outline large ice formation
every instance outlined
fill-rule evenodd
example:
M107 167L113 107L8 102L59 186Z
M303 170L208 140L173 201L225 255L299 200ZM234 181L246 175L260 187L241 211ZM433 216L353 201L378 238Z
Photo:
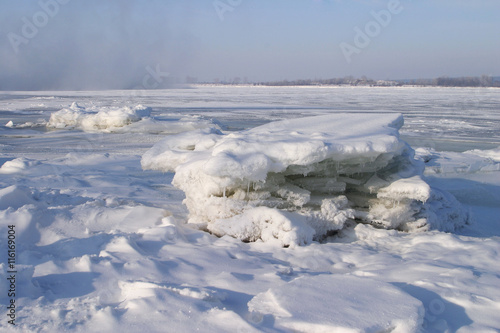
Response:
M217 236L230 235L245 241L275 241L285 246L306 244L342 229L348 221L371 224L378 227L406 231L423 231L431 229L450 231L467 223L469 217L454 197L447 193L430 187L422 178L423 164L414 158L414 152L404 141L400 140L398 131L404 123L401 114L347 114L343 113L274 122L248 130L225 135L214 129L201 130L170 136L159 142L142 157L142 168L176 172L172 183L186 193L185 203L189 211L189 222L198 223Z

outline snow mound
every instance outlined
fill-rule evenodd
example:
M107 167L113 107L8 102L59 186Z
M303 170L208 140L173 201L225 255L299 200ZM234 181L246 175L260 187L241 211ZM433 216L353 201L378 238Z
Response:
M143 169L149 169L175 172L172 184L186 193L185 203L190 213L189 222L205 224L207 230L219 236L228 235L247 241L261 240L266 241L279 240L283 246L306 244L343 228L347 221L354 220L382 227L407 231L426 230L432 228L452 230L468 222L468 216L453 197L431 188L420 178L424 164L414 159L414 151L399 138L398 130L403 124L403 117L398 114L332 114L270 123L250 130L223 135L215 130L201 130L168 137L158 143L144 155L141 162Z
M0 190L0 210L5 210L9 208L16 209L26 205L35 203L32 197L30 192L28 188L21 186L14 185L1 189Z
M300 277L280 287L274 287L265 292L256 295L248 304L250 310L263 316L270 315L275 316L275 327L296 332L398 332L405 333L418 332L422 325L424 320L425 309L421 302L399 289L389 284L375 280L345 275L321 275L309 277Z
M134 107L108 108L101 109L97 112L90 112L85 109L74 102L69 108L65 108L52 114L46 127L57 128L80 128L86 131L111 131L129 125L151 115L151 108L138 105Z
M0 168L0 174L12 174L21 172L25 171L29 168L38 164L40 163L37 161L21 157L22 158L18 158L5 162Z

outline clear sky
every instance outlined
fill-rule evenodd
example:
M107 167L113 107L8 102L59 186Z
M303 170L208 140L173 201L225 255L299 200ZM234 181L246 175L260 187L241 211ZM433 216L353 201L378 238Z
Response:
M459 76L500 75L500 0L155 0L19 0L0 2L0 89L77 89L146 88L159 86L174 77L195 77L200 81L231 80L235 77L246 78L250 81L291 80L305 78L327 78L364 75L374 79L432 78L440 76Z

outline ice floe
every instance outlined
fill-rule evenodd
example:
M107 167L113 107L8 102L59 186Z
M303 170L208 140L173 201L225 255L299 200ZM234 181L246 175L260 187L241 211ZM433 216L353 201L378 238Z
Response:
M149 117L151 112L151 108L140 105L133 107L109 108L103 109L97 112L90 112L85 109L74 102L69 108L65 108L59 111L52 113L49 122L46 126L56 128L77 127L86 130L111 130L122 127L138 121L145 117Z
M173 134L206 128L220 128L210 120L197 116L187 115L180 118L177 117L171 121L167 120L158 120L151 116L152 108L139 105L132 107L127 106L119 107L105 107L85 109L74 102L71 106L52 113L46 126L49 128L62 129L80 129L87 132L130 133Z
M468 223L468 215L451 195L430 187L421 177L424 168L422 162L414 158L414 150L399 138L398 131L404 123L400 114L343 114L335 114L274 122L248 130L225 135L216 130L202 130L170 136L159 142L142 157L143 169L174 171L173 185L184 191L186 195L185 203L190 213L190 222L199 224L218 236L229 235L247 241L277 241L284 246L303 245L342 229L347 221L352 220L385 228L412 231L437 229L449 231Z
M500 147L496 149L486 150L472 150L461 153L455 152L441 152L437 153L434 149L428 148L420 148L416 149L416 156L427 164L425 174L430 175L442 174L444 175L481 173L482 172L493 172L500 171Z

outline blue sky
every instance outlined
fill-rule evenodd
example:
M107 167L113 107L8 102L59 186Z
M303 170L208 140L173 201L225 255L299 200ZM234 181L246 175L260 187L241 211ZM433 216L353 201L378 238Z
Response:
M175 77L193 76L202 81L239 77L254 81L260 81L307 78L326 78L364 75L376 79L431 78L445 75L454 76L500 75L500 0L462 0L190 0L107 0L46 0L34 1L22 0L16 2L2 1L0 8L0 89L94 89L142 87L144 78L152 68ZM377 23L372 13L387 12L390 4L398 5L399 11L391 14L385 26ZM358 31L365 33L367 26L374 28L367 45L355 44ZM345 55L345 45L355 48L356 52ZM33 33L25 24L34 24L37 31Z

